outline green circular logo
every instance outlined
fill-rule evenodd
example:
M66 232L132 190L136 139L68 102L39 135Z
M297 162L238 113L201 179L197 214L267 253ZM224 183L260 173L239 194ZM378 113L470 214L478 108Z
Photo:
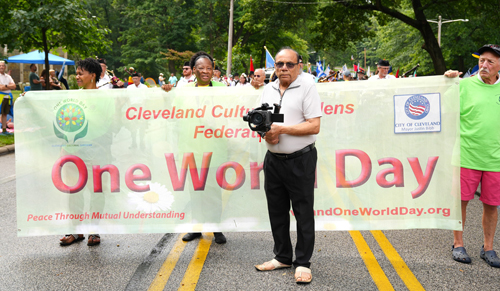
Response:
M62 130L66 132L73 132L77 131L81 129L85 121L85 115L83 109L79 105L72 103L67 103L59 108L56 115L56 120L58 127Z

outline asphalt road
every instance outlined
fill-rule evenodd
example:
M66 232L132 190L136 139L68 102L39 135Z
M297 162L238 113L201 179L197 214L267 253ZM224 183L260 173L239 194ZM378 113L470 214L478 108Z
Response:
M451 260L452 232L445 230L412 230L345 232L317 232L315 252L312 261L313 283L301 287L293 282L293 269L285 269L262 273L255 270L254 265L272 259L272 238L270 232L226 233L228 241L226 245L216 245L209 234L204 234L204 239L186 243L180 242L180 234L102 235L102 242L100 246L88 247L84 241L65 247L59 246L59 236L29 237L18 238L16 232L15 154L0 156L0 197L2 204L0 211L0 261L0 290L194 290L319 290L500 290L500 270L489 267L479 256L482 241L481 218L481 205L477 199L470 204L465 237L467 249L473 261L469 266ZM500 249L498 228L494 247Z

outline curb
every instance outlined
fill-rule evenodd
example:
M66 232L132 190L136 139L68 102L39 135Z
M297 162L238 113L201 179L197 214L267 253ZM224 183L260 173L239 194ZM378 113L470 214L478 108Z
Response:
M15 146L13 143L12 145L8 145L3 147L0 147L0 156L12 153L16 152L15 151Z

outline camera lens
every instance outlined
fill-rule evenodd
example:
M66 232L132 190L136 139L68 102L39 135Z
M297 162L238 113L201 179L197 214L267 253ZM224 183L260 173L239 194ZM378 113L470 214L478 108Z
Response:
M256 112L256 113L252 115L250 122L253 124L258 125L262 123L263 121L263 116L259 113Z

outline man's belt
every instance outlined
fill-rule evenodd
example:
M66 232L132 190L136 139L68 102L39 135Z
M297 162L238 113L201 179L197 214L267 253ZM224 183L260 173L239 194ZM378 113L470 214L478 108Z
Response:
M297 151L290 154L272 153L271 151L270 153L280 160L284 160L291 159L301 156L306 153L312 151L315 147L315 143L313 143L309 145L300 150Z

